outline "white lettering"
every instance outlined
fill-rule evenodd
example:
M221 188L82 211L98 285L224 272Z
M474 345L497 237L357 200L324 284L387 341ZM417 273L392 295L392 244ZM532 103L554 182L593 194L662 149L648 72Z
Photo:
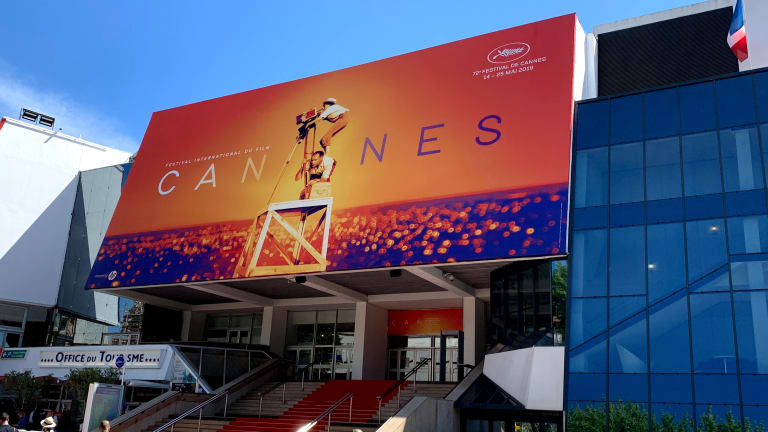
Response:
M200 180L194 189L194 190L198 190L200 186L207 183L211 183L214 188L216 187L216 183L215 172L214 164L212 163L206 172ZM211 178L208 180L205 179L207 178L209 173L211 174Z
M251 157L248 157L241 180L241 184L245 182L246 176L248 172L249 167L255 176L257 181L260 180L262 174L266 159L266 154L264 154L261 161L260 167L257 171Z
M171 188L167 190L163 190L162 186L165 179L170 175L174 175L179 178L180 174L177 170L172 170L165 174L161 179L158 185L158 193L162 195L166 195L170 193L174 190L176 186L172 186Z

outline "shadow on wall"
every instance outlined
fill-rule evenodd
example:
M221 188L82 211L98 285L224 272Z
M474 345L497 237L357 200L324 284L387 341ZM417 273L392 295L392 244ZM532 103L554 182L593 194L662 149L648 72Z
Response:
M63 263L65 255L73 205L78 185L79 175L75 175L59 194L7 251L0 259L0 295L6 300L52 306L56 304Z

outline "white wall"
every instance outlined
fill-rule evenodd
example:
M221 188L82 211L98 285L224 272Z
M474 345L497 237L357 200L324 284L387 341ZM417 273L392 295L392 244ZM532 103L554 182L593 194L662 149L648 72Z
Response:
M747 34L747 41L749 53L749 58L740 64L740 71L768 67L768 1L764 0L743 0L745 26Z
M91 143L51 131L25 122L4 118L0 134L0 300L49 306L56 304L79 171L126 162L131 154Z

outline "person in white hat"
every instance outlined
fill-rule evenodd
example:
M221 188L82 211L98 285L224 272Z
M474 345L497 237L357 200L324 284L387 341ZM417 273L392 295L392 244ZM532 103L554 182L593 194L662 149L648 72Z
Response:
M44 432L51 432L55 431L56 425L57 427L56 423L52 417L47 417L40 422L40 423Z
M335 98L326 98L323 104L324 111L320 114L320 118L328 121L333 124L323 136L320 141L322 147L325 153L328 154L331 143L331 139L349 123L349 109L342 106L337 103Z

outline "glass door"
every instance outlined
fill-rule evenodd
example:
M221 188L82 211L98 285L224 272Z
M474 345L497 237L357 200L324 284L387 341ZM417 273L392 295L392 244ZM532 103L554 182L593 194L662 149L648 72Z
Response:
M353 350L350 348L336 348L334 363L334 379L339 380L347 380L351 379L352 363L352 354Z
M454 382L458 381L458 350L454 348L455 349L448 348L446 351L446 381L450 382Z

